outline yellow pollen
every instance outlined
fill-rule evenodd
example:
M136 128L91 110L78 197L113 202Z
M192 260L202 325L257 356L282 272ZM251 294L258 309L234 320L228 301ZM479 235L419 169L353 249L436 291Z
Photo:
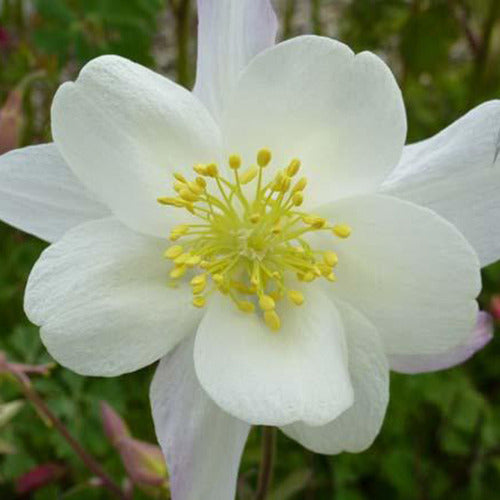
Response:
M337 279L333 271L339 261L336 251L314 248L312 236L320 232L326 236L346 238L351 234L351 228L342 222L332 226L323 216L307 213L302 208L307 180L304 176L292 185L292 180L302 168L300 160L293 159L281 169L272 168L270 175L264 174L272 159L271 151L262 148L257 154L257 163L242 171L243 162L239 155L233 154L228 159L232 178L224 178L215 163L194 165L194 179L187 179L181 174L174 174L173 195L157 198L160 204L189 212L192 223L179 225L173 228L169 237L171 241L182 240L182 244L173 244L163 254L173 264L169 274L174 286L177 280L187 279L191 285L193 306L200 308L205 306L210 295L215 292L227 296L241 312L258 315L271 331L277 331L281 328L280 307L284 299L296 306L301 306L306 300L306 284L319 279L333 282ZM303 291L290 288L297 278L302 283ZM253 182L252 186L241 188Z

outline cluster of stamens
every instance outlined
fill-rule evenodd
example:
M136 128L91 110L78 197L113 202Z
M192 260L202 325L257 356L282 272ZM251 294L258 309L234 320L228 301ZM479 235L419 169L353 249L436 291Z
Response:
M271 151L264 149L258 152L256 165L241 172L241 158L236 155L230 156L228 164L234 175L234 182L222 177L216 164L197 165L192 168L197 175L192 181L179 174L175 174L174 190L177 196L159 198L158 203L186 210L199 219L199 223L178 225L171 231L170 240L175 243L166 250L165 257L174 263L169 275L173 283L189 274L193 295L193 305L200 308L205 306L208 296L216 290L229 297L242 312L252 313L259 309L267 326L274 331L280 330L281 321L275 307L279 301L285 299L298 306L302 305L305 299L302 293L287 286L287 278L292 272L300 282L311 282L321 277L331 282L336 282L334 269L338 262L337 254L333 251L314 250L306 240L309 233L326 232L343 239L349 237L351 230L346 224L331 225L322 217L302 212L300 208L304 199L303 192L307 184L306 177L294 180L301 167L301 161L294 159L268 182L264 181L264 171L271 161ZM216 195L210 191L209 184L214 184ZM249 185L255 181L255 190Z

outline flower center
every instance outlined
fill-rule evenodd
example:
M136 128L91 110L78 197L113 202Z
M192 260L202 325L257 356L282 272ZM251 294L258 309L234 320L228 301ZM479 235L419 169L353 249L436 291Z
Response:
M293 274L301 282L311 282L321 277L335 283L336 277L333 270L338 262L337 254L331 250L319 250L312 248L307 239L311 233L326 232L343 239L349 237L352 228L345 224L330 225L324 218L301 211L307 179L293 180L301 168L301 161L294 159L270 180L265 180L264 171L271 161L271 151L264 149L258 152L256 165L241 172L241 158L233 154L229 159L229 166L234 175L234 180L229 180L220 175L217 164L194 165L195 179L190 181L180 174L174 174L175 180L173 187L178 196L158 198L159 203L188 211L198 219L197 223L179 225L172 230L170 240L176 243L166 250L165 257L174 263L169 275L174 283L190 272L194 307L204 307L210 294L217 291L229 297L242 312L251 313L260 310L267 326L274 331L280 330L281 321L276 309L277 302L287 299L297 306L304 304L304 294L288 286Z

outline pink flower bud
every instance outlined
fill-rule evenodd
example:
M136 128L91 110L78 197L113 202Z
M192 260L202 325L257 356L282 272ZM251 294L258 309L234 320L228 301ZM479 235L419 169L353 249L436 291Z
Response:
M37 466L21 476L16 481L16 491L20 494L24 494L35 491L43 487L52 482L54 482L63 477L66 472L66 468L64 466L54 463L48 463Z
M120 443L118 447L123 463L132 481L138 485L160 487L166 485L167 479L167 470L165 461L161 450L158 446L131 438L125 438Z
M22 106L22 101L23 95L21 89L14 89L9 94L6 101L0 111L0 154L5 153L19 146L21 130L23 125Z
M105 433L110 442L116 447L118 446L122 439L130 436L130 432L127 425L117 412L107 403L105 401L101 401L101 417Z
M500 295L495 295L491 298L490 305L490 311L494 319L495 319L500 322Z

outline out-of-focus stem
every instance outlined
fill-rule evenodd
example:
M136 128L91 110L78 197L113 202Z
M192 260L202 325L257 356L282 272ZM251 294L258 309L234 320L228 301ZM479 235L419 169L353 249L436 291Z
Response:
M129 500L129 498L119 486L107 474L95 460L78 442L70 433L63 423L52 412L45 402L33 388L28 378L22 374L15 371L10 371L11 375L18 381L25 396L35 407L55 428L84 463L88 469L100 479L102 486L116 497L122 500Z
M189 52L190 29L191 11L191 0L169 0L173 12L175 17L176 25L177 51L177 79L178 83L184 86L188 86L191 82L190 81Z
M260 469L259 473L257 493L256 492L255 500L265 500L268 496L272 480L275 458L276 448L277 428L266 426L262 428L262 445Z

